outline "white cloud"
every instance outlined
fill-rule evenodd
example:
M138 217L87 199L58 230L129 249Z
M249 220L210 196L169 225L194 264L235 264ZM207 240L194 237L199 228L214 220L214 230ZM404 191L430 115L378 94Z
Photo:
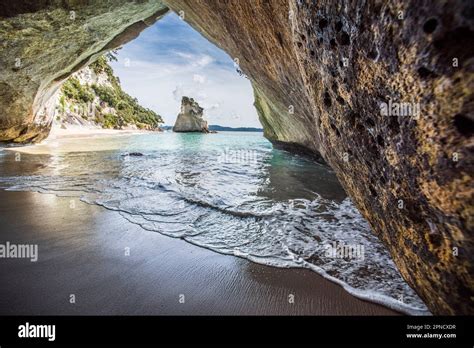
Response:
M175 101L181 101L182 97L184 94L184 92L182 86L176 86L176 87L173 91L173 96Z
M214 60L213 58L207 55L201 55L197 60L195 64L200 67L204 67L212 63Z
M195 57L194 56L193 54L177 51L174 51L174 54L182 58L189 59L187 60L191 60Z
M198 74L194 74L193 77L193 81L200 84L204 84L206 81L206 77L202 75Z
M194 54L185 52L177 51L172 52L177 56L187 61L189 65L196 67L204 67L214 62L214 58L206 54Z

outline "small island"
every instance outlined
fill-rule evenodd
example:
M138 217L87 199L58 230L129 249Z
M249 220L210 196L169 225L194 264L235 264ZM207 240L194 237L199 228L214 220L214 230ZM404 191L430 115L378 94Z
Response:
M192 98L187 97L183 95L181 105L181 111L178 115L173 129L174 132L194 132L209 133L208 125L207 121L203 119L202 115L204 109Z

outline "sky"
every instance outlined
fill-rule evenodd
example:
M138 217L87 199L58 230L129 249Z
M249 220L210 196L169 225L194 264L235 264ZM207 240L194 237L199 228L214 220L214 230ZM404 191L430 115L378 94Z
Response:
M249 80L238 74L232 58L211 43L174 13L170 13L153 25L142 32L139 37L123 46L118 52L118 61L111 64L115 73L119 77L123 89L132 96L137 98L140 104L155 111L163 117L165 125L173 125L179 112L182 95L194 98L204 109L204 117L211 124L235 127L261 127L253 102L253 91Z

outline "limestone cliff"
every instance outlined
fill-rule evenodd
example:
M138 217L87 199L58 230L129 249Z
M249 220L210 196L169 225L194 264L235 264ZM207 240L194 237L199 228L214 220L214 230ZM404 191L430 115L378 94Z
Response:
M116 59L112 53L99 58L97 61L75 73L63 84L56 98L56 106L53 122L62 128L67 128L71 126L82 126L91 128L136 129L159 130L159 126L163 121L161 117L154 112L139 105L138 101L122 90L119 79L115 76L111 67L108 63L108 59Z
M208 123L202 117L203 113L203 109L199 105L194 99L183 96L181 104L181 111L177 117L173 130L175 132L199 132L208 133Z
M308 149L322 158L333 168L345 189L390 252L405 279L418 293L435 314L474 314L473 256L474 252L473 152L474 28L473 3L459 0L356 1L230 0L168 0L167 4L197 30L232 56L254 85L256 106L267 137L278 145L288 144ZM48 110L43 110L51 94L69 74L97 58L98 54L130 39L167 10L159 1L137 1L117 0L112 7L107 1L84 2L55 0L36 2L20 0L0 7L1 22L0 87L0 139L20 141L41 139L48 126ZM71 10L77 19L70 21Z

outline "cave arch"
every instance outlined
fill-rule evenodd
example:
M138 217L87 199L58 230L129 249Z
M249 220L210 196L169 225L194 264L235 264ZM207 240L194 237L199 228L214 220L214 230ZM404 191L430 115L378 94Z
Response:
M295 145L320 155L335 171L343 186L374 231L388 248L401 273L435 314L473 314L474 306L468 299L474 295L473 266L473 203L472 175L474 168L471 150L472 136L464 136L453 118L471 112L468 91L472 90L474 78L468 62L474 56L472 38L473 19L468 17L473 5L456 0L447 8L437 3L387 1L384 5L373 2L321 1L316 4L283 0L255 1L170 0L166 2L147 0L86 1L78 0L19 0L13 5L4 3L0 6L2 42L0 58L0 140L17 142L38 141L48 135L49 98L68 75L95 60L100 54L136 37L140 31L160 18L170 9L180 14L190 25L231 56L239 59L241 69L251 80L255 95L255 104L267 138L276 144ZM387 117L380 114L379 104L387 101L385 95L403 102L420 103L422 117ZM437 18L437 29L427 34L423 27L430 18ZM421 76L417 72L421 64L429 66L430 76ZM459 44L453 33L466 32ZM438 90L441 79L451 87ZM397 208L400 200L404 202L403 209Z

